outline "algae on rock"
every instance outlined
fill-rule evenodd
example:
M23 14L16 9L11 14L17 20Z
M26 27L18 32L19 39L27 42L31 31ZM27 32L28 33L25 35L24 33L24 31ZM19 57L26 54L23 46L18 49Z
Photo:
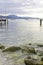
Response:
M9 47L3 50L2 52L14 52L22 49L20 47L12 46L10 47Z
M0 44L0 49L5 49L5 46Z

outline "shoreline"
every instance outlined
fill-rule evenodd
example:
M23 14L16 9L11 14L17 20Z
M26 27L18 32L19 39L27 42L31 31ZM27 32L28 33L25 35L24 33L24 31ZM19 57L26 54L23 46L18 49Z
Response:
M3 65L4 62L6 65L8 64L9 65L10 64L10 65L26 65L27 62L30 60L29 57L31 57L31 59L33 58L36 63L35 59L39 61L39 60L41 61L40 59L41 59L41 56L43 58L43 49L40 49L43 48L43 45L39 44L39 45L36 45L36 44L31 44L31 43L28 44L27 45L15 46L14 45L9 47L6 47L4 45L0 44L0 53L1 53L0 56L1 56L2 53L2 57L0 57L0 60L1 60L1 58L2 58L3 60L2 60L2 64L1 65ZM28 58L28 61L26 60ZM31 61L30 61L31 64ZM28 57L28 56L30 56ZM12 60L10 61L10 60ZM43 62L43 60L42 61ZM5 61L3 62L3 61ZM6 59L6 60L5 60ZM26 63L25 63L26 62ZM11 64L10 63L11 63ZM34 63L33 63L34 64ZM42 64L43 64L43 63Z

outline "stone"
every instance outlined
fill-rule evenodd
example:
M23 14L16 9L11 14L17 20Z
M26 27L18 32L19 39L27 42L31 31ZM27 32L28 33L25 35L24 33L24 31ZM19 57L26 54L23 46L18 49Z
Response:
M43 57L42 56L41 61L43 61Z
M37 59L28 58L24 59L24 61L25 65L43 65L42 61L40 61Z
M26 48L22 49L22 52L24 52L36 54L35 49L30 47L31 48L27 47L28 48L24 47Z
M41 44L39 44L36 46L43 47L43 45Z
M12 46L13 47L9 47L1 51L4 52L13 52L17 51L21 49L20 47Z
M5 46L4 45L0 45L0 49L5 49Z
M38 65L37 60L33 59L35 60L31 59L25 59L24 61L26 65L37 65L37 63Z
M32 45L30 42L29 45Z

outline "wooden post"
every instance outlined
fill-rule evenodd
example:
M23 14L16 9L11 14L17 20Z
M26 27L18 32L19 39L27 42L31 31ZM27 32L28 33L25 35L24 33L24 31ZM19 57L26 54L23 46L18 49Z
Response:
M6 22L8 25L8 18L6 18Z
M1 24L2 26L2 17L0 18Z
M6 26L6 19L4 22Z
M40 26L42 26L42 19L40 19Z

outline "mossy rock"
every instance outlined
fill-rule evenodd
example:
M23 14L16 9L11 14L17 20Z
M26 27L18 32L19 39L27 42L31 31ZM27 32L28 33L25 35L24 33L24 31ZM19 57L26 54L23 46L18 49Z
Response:
M17 51L21 49L20 47L12 46L13 47L9 47L3 50L2 52L13 52Z
M41 61L36 60L38 59L25 59L24 61L25 65L43 65L43 62Z
M21 52L24 52L36 54L35 49L33 48L26 48L21 50L23 51Z
M38 52L36 53L40 56L43 56L43 52L38 53Z
M41 61L43 61L43 57L41 57Z
M5 49L5 46L1 45L0 44L0 49Z
M28 52L36 54L35 50L36 49L32 48L28 50L30 51Z
M36 46L43 47L43 45L39 44Z
M32 43L29 43L29 45L32 45Z

